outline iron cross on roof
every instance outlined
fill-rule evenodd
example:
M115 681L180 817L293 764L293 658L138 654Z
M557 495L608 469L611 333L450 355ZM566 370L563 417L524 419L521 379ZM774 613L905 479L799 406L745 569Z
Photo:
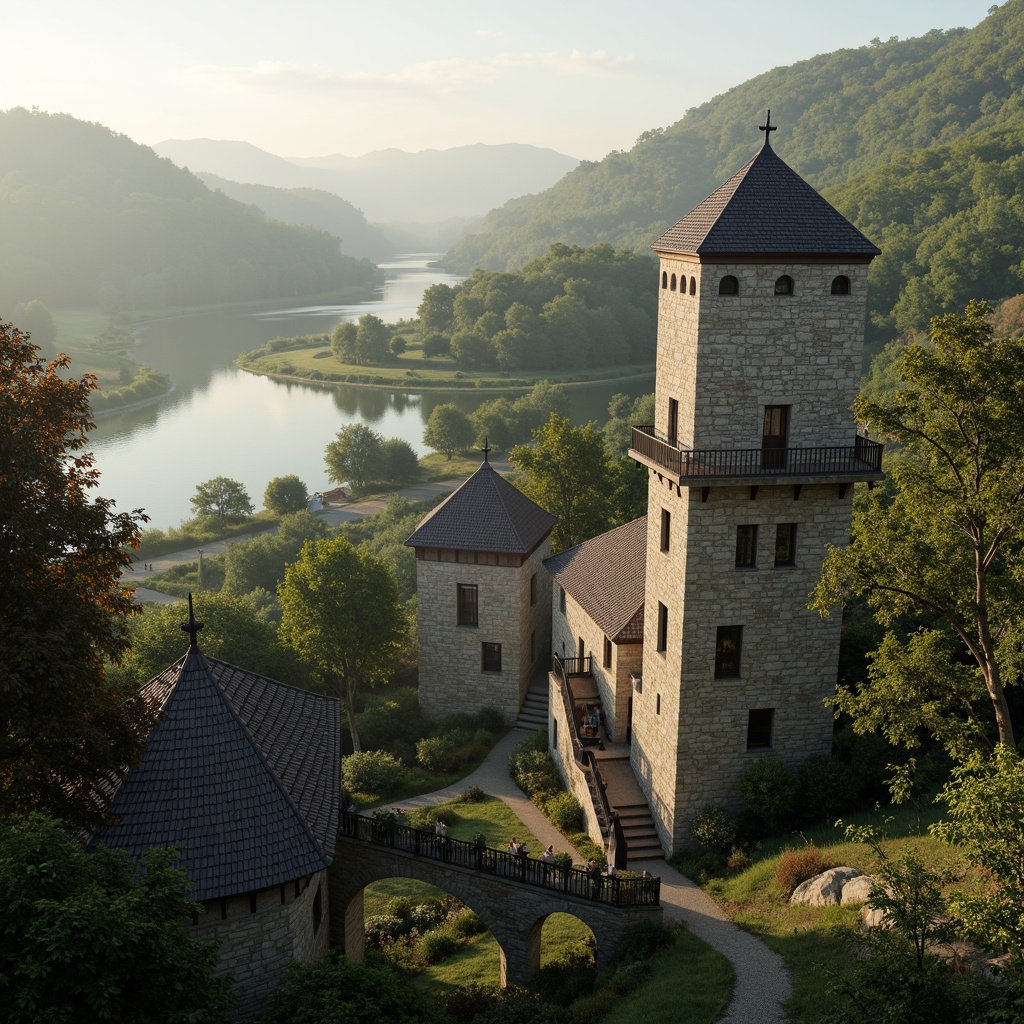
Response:
M190 634L190 647L197 647L197 634L204 626L204 622L197 622L194 615L192 594L190 591L188 595L189 615L188 623L181 623L181 629Z
M767 117L764 125L759 126L759 130L765 133L764 145L771 147L770 146L770 133L777 130L777 127L771 124L771 113L769 108L767 113Z

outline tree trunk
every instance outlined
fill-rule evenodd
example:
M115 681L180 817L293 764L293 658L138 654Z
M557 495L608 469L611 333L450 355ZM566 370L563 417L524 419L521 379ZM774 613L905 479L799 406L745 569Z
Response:
M346 699L345 699L348 722L354 752L359 752L361 749L357 727L354 706L354 700L356 689L356 683L350 680L346 680Z

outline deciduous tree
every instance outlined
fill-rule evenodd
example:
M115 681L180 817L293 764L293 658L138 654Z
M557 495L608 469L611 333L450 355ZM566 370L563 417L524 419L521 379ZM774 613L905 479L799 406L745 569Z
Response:
M308 502L308 491L305 484L295 474L273 478L268 484L264 493L264 506L269 510L279 515L285 515L306 509Z
M454 309L455 293L452 287L442 282L429 286L424 292L417 313L424 331L438 332L450 334L454 327Z
M221 475L198 485L195 494L189 500L197 517L210 517L222 522L226 522L243 519L253 513L254 508L244 484Z
M880 731L893 741L915 746L919 727L939 738L954 756L963 757L994 733L1011 750L1016 743L1004 688L1020 671L1024 582L1020 559L1024 549L1024 340L993 340L986 304L972 301L963 315L949 314L932 319L929 346L913 343L896 364L903 383L888 401L856 400L856 418L900 445L888 459L892 488L877 488L855 512L851 545L830 551L812 605L824 614L848 594L865 594L880 623L890 628L901 615L927 615L931 624L907 637L891 630L872 657L869 683L856 689L840 687L835 702L863 730Z
M355 716L355 697L361 686L372 686L387 679L406 632L407 624L394 575L386 562L374 556L364 547L355 548L344 536L306 543L297 561L288 567L278 593L283 612L279 636L324 682L329 691L339 691L345 703L354 751L361 750Z
M445 454L449 461L455 452L462 451L471 446L474 438L474 430L468 416L450 402L436 406L431 412L423 436L424 443L430 447Z
M40 809L76 825L88 825L101 814L98 783L109 776L117 776L140 756L150 717L134 686L113 684L105 678L105 661L119 662L128 649L128 620L138 609L132 591L120 585L120 572L131 563L130 549L138 545L141 511L114 513L112 500L89 495L99 481L93 458L85 449L90 428L89 396L96 386L94 377L68 378L69 359L43 360L26 336L11 324L0 323L0 578L4 590L0 608L0 813L6 816Z
M407 484L413 482L418 478L420 470L419 459L415 451L407 441L397 437L383 440L381 446L381 476L384 482L394 486Z
M516 445L510 454L511 464L523 474L515 482L530 498L558 518L552 534L552 548L557 552L573 546L602 532L609 525L609 495L612 488L603 433L592 422L582 427L573 427L568 419L552 413L549 422L533 431L534 445Z
M339 485L348 482L357 490L361 490L369 482L378 478L380 470L381 447L382 439L375 431L361 423L348 425L338 432L334 441L328 444L325 454L329 480Z

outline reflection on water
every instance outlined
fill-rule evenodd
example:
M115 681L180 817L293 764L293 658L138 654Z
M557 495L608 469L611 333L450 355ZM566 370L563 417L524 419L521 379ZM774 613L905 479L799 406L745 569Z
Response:
M468 413L489 397L486 392L464 391L420 395L345 386L326 388L298 383L281 383L240 371L232 362L239 353L258 347L274 337L329 332L342 320L353 320L370 311L390 323L414 317L424 289L437 282L454 283L460 280L428 266L438 254L412 254L381 265L387 272L387 282L380 300L357 305L309 306L247 314L212 314L180 317L151 323L141 333L133 357L168 374L175 382L175 391L158 404L103 418L90 437L101 475L100 494L115 499L120 510L143 507L156 527L176 525L192 514L189 499L198 483L220 474L243 482L257 508L270 478L296 473L312 491L329 487L322 452L342 426L363 421L385 437L403 437L421 454L428 450L421 441L425 423L435 405L451 401ZM639 386L614 385L573 391L571 416L575 422L605 418L608 401L617 390L639 395L654 384L646 380Z

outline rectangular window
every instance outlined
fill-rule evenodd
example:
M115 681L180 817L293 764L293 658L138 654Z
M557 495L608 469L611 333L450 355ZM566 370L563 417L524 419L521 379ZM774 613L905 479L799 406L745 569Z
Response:
M778 567L795 565L795 552L797 524L792 523L777 524L776 530L775 553L774 565Z
M667 648L668 616L668 608L660 602L658 604L658 620L657 645L656 650L659 652L665 652Z
M741 525L737 527L736 541L735 566L739 568L756 568L758 526L754 525Z
M748 750L758 750L771 749L773 745L773 730L774 708L749 709L746 748Z
M661 527L660 548L662 552L668 552L670 548L671 516L670 512L665 509L661 509Z
M502 672L501 653L501 644L497 643L488 643L486 642L481 644L481 653L482 671L487 672Z
M612 643L609 638L605 637L604 640L604 645L603 668L610 668L612 664Z
M559 586L559 608L560 612L565 613L566 609L566 592L564 587Z
M739 677L740 673L740 668L743 626L739 625L719 626L717 630L715 660L715 678L721 678Z
M531 576L530 583L530 605L533 606L537 603L537 574L535 573Z
M465 626L478 626L478 587L475 585L457 584L457 624Z
M667 442L674 447L677 443L678 427L678 401L671 398L668 401Z

